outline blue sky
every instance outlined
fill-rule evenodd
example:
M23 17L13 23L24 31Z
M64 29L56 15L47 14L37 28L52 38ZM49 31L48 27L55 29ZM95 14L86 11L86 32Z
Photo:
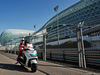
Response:
M55 15L57 14L55 13L53 8L57 5L59 5L58 13L59 12L60 12L66 8L70 6L79 1L81 0L0 0L0 33L5 30L8 29L21 29L30 30L34 30L34 25L36 25L36 30L38 30L51 18Z

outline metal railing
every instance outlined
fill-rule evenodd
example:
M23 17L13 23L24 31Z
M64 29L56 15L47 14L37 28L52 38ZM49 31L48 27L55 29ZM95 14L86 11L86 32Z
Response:
M75 63L78 64L79 62L79 60L77 48L68 48L64 49L47 49L46 54L47 61L48 60L55 60L65 62ZM86 64L97 65L95 66L100 66L100 49L93 48L95 49L91 48L85 48L86 60ZM43 49L39 50L37 50L39 59L43 59ZM19 52L17 49L16 52L13 50L8 50L10 51L6 50L5 51L3 50L0 51L4 52L8 53L8 52L12 54L18 54Z

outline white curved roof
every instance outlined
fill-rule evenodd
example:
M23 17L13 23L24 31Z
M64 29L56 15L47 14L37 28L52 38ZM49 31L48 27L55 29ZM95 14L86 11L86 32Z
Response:
M8 29L4 31L3 31L0 36L1 45L2 44L3 44L15 39L22 37L29 36L29 34L33 34L35 32L33 31L26 30L16 29Z

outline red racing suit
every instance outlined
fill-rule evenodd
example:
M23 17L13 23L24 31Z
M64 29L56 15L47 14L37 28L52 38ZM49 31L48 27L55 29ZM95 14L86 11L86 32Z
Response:
M18 61L22 53L21 47L23 46L21 45L19 45L19 53L17 58L17 62Z

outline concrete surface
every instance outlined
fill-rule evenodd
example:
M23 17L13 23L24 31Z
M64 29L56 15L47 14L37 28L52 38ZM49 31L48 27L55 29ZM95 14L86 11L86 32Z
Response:
M0 75L100 75L99 73L90 72L88 71L76 68L66 67L63 65L56 64L48 62L46 62L38 60L38 64L36 65L38 65L38 69L37 72L33 73L32 73L30 68L25 67L21 67L20 64L15 65L14 63L17 62L15 60L17 56L17 55L5 53L0 53Z

